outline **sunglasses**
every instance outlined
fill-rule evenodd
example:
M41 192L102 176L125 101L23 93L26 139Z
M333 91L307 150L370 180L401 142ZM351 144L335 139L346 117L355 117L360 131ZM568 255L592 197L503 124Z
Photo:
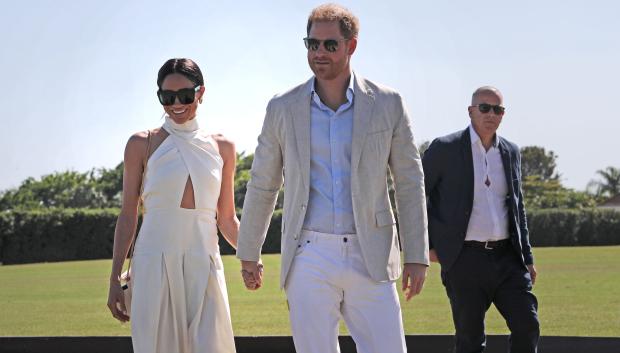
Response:
M190 104L194 102L196 93L199 91L201 86L197 86L194 88L185 88L175 91L167 90L163 90L159 89L157 92L158 99L162 105L167 106L174 105L177 98L181 104Z
M324 47L328 52L333 52L338 51L339 43L348 40L346 39L331 39L321 40L313 38L305 37L307 38L303 38L304 43L306 48L311 51L318 51L320 46L322 42Z
M494 114L498 115L502 115L505 111L505 107L498 105L492 105L485 103L484 103L476 105L481 113L486 113L490 112L491 108L493 110Z

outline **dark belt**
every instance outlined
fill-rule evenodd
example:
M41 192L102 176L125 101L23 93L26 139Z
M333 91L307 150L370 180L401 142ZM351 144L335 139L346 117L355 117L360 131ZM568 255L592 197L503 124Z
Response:
M506 247L510 244L510 240L508 239L503 239L505 240L493 241L488 241L484 242L476 241L465 241L464 244L465 247L479 248L489 250L500 249Z

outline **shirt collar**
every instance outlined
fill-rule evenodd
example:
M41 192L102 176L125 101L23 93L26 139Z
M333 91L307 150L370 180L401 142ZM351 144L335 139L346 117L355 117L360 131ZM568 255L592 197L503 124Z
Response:
M472 125L470 123L469 128L471 143L472 145L477 143L479 140L481 143L481 140L479 136L476 132ZM496 148L498 147L499 137L496 132L493 142L492 147Z
M346 92L346 97L349 102L344 104L349 104L353 101L354 93L354 87L355 77L352 71L351 74ZM311 79L311 88L310 86L312 100L322 109L329 109L321 102L320 97L316 94L315 85L316 78Z

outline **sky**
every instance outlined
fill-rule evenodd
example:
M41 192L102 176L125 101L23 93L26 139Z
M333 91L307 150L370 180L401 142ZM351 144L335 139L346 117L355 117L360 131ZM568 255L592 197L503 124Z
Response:
M126 141L133 133L162 125L162 109L155 95L158 68L170 57L188 57L199 63L205 77L206 95L198 116L203 127L214 133L221 133L235 142L238 151L254 152L269 98L311 78L303 42L308 14L320 1L146 1L140 0L72 1L8 1L0 14L0 27L3 38L0 53L0 67L4 69L0 86L0 104L5 128L0 141L0 191L19 186L24 179L67 170L83 172L98 167L112 168L121 162ZM556 152L562 184L582 191L599 170L611 165L620 168L620 122L617 105L620 100L620 3L611 0L485 1L373 1L340 1L359 17L361 25L357 49L351 61L356 74L394 88L402 94L411 117L416 144L465 128L469 123L466 109L476 87L489 84L502 90L507 110L498 133L521 146L537 145Z

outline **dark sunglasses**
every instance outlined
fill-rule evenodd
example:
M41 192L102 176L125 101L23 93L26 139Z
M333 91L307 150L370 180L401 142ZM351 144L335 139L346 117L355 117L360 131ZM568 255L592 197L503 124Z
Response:
M346 39L331 39L321 40L313 38L305 37L307 38L303 38L305 46L308 50L313 51L318 51L320 46L322 42L324 47L328 52L334 52L338 50L339 42L346 41Z
M158 99L162 105L167 106L174 105L177 97L181 104L190 104L194 102L196 93L199 91L201 86L197 86L194 88L185 88L175 91L167 90L163 90L159 89L157 92Z
M505 107L498 105L492 105L485 103L484 103L476 105L481 113L489 113L492 108L495 115L503 115L505 111Z

